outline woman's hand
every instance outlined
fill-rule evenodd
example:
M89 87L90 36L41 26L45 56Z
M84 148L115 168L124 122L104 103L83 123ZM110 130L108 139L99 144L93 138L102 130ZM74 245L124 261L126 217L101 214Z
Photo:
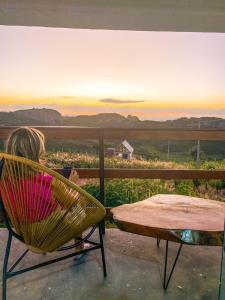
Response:
M74 169L72 169L69 177L69 180L75 183L76 183L79 178L77 171Z

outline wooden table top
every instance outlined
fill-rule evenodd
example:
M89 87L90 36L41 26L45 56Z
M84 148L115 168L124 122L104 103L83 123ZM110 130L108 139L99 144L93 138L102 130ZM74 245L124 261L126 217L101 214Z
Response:
M224 231L225 207L225 203L218 201L186 196L162 194L163 195L156 195L148 199L131 204L122 205L112 209L113 216L120 229L130 232L153 237L157 236L161 238L175 241L179 241L170 232L174 230L180 231L189 230L193 231L206 232L213 235Z

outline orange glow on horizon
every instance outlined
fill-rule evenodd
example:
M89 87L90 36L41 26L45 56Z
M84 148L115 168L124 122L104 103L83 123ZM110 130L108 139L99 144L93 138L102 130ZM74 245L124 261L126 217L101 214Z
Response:
M191 100L182 101L178 102L173 100L142 100L135 102L137 100L131 100L135 103L130 102L126 103L127 99L120 99L121 102L117 103L105 103L100 100L92 99L90 98L70 97L54 97L46 98L24 97L0 97L0 103L2 107L9 105L9 103L12 105L27 105L40 106L59 105L70 108L68 107L82 106L85 108L95 107L96 108L101 107L120 108L124 108L153 109L179 109L199 109L203 108L212 110L225 109L225 102L223 97L218 97L218 99L212 99L214 100L206 99L202 99L197 101ZM116 101L118 99L112 99Z

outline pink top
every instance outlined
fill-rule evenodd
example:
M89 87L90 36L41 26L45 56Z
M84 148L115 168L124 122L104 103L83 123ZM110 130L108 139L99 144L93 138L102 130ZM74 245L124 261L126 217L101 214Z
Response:
M3 201L6 208L10 207L10 210L14 218L18 219L19 223L26 221L31 223L43 220L49 216L57 207L58 203L53 199L51 190L52 188L52 176L45 174L37 174L32 180L28 179L22 179L16 183L9 181L5 183L7 192L2 184L2 187L0 184L0 189Z

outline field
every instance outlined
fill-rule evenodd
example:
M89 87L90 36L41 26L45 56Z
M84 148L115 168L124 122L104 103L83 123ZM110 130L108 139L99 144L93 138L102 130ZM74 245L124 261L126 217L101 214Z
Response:
M164 194L167 193L187 195L218 200L225 201L225 180L212 180L208 181L200 180L165 180L121 179L114 179L112 180L106 180L105 187L106 205L111 207L126 203L130 203L142 200L153 195L160 193ZM105 164L106 168L119 168L154 169L192 169L197 168L193 162L179 163L172 161L147 160L141 159L134 159L130 161L124 160L117 158L105 158ZM71 166L75 168L97 168L99 163L97 155L83 154L78 154L70 152L48 152L46 156L46 163L50 168L59 167ZM95 179L84 181L83 188L97 198L99 198L99 181ZM225 169L224 161L202 161L200 168L209 170L212 169Z

